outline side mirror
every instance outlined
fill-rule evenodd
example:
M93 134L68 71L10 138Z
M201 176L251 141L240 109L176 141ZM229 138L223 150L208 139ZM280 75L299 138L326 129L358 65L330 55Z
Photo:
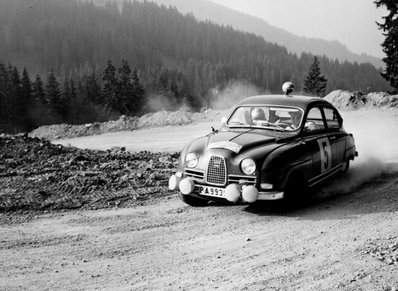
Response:
M222 117L221 121L222 125L226 125L227 121L227 117L223 116L225 117Z

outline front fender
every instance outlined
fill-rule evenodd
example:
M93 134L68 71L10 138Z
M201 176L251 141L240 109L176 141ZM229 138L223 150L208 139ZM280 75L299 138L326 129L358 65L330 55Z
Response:
M294 173L302 175L307 181L307 172L312 166L312 160L310 156L306 156L300 140L296 141L297 142L285 144L268 155L264 161L260 177L260 183L268 183L274 185L274 190L283 190L289 177Z

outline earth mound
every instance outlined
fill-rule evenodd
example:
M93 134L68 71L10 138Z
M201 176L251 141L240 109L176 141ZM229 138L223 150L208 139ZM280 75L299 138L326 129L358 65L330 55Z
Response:
M83 150L75 148L51 144L47 139L31 138L25 135L10 136L2 134L0 138L0 160L4 162L0 163L0 212L24 210L47 210L74 209L78 208L91 209L128 206L142 203L142 201L171 195L167 189L168 179L176 167L178 154L156 153L146 152L130 153L121 148L116 148L106 151Z
M384 92L376 92L365 94L358 92L342 90L335 90L330 93L323 98L333 104L334 106L340 110L355 110L364 108L371 109L369 108L392 109L398 109L398 95L390 95Z
M129 130L134 130L146 128L183 125L207 121L220 121L224 113L225 112L208 109L204 109L200 112L192 112L186 108L182 108L177 111L173 112L163 110L155 113L150 113L146 114L141 117L129 116L122 115L118 120L100 123L98 122L79 125L61 124L42 126L32 131L29 135L31 137L43 138L51 140L61 138L68 138L101 134L108 132L113 132Z

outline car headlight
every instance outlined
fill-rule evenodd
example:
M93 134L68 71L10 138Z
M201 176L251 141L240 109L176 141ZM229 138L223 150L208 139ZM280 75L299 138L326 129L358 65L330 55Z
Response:
M254 161L251 159L244 159L241 163L241 169L245 174L249 175L254 173L256 169L256 165Z
M198 164L198 156L194 153L188 153L186 157L186 163L187 167L192 168L196 167Z

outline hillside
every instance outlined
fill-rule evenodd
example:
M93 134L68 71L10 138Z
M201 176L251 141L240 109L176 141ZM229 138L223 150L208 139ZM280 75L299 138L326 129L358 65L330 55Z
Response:
M231 9L206 0L150 0L159 4L175 6L181 13L192 13L200 20L208 20L218 24L231 26L235 29L256 34L262 37L269 42L278 44L287 48L288 51L299 55L304 52L319 55L325 55L331 59L337 59L343 62L346 61L364 63L371 63L378 68L383 66L382 61L378 58L364 54L357 54L352 52L344 45L337 41L328 41L320 39L301 37L282 29L272 26L264 20L242 13L235 11Z
M193 96L204 98L210 88L223 87L232 80L247 80L262 91L279 92L281 84L287 80L294 81L299 92L305 75L313 57L309 53L298 56L289 53L285 47L275 44L272 38L263 38L227 27L198 21L191 15L183 15L173 8L160 7L150 2L124 2L121 8L111 2L102 6L76 1L38 0L33 3L5 0L0 2L0 37L4 40L0 49L0 61L9 62L21 68L26 67L31 74L46 75L50 70L54 70L55 74L62 77L87 75L93 72L100 73L109 59L118 62L123 58L139 70L147 88L154 89L156 80L161 79L162 87L189 87ZM376 69L370 65L335 62L333 56L320 58L324 73L328 79L328 91L336 89L389 91L388 84L383 80ZM213 13L223 15L216 7L212 9L203 8L209 15ZM267 27L266 22L253 26ZM231 14L230 18L239 19L238 15ZM267 33L270 37L275 33Z
M98 6L92 2L49 0L24 1L2 0L0 4L0 37L3 41L0 49L0 131L20 131L45 124L66 123L77 124L108 120L121 115L140 115L151 111L176 109L186 105L196 109L212 106L221 93L237 84L259 93L280 93L281 84L288 80L295 83L297 93L302 91L303 83L314 56L306 52L299 56L288 52L285 47L266 41L260 36L209 22L199 21L191 15L183 15L175 8L161 7L151 2L124 1L122 7L113 2ZM373 65L343 62L324 57L319 58L321 69L328 81L326 93L337 89L361 91L365 93L373 91L389 91L390 87Z

